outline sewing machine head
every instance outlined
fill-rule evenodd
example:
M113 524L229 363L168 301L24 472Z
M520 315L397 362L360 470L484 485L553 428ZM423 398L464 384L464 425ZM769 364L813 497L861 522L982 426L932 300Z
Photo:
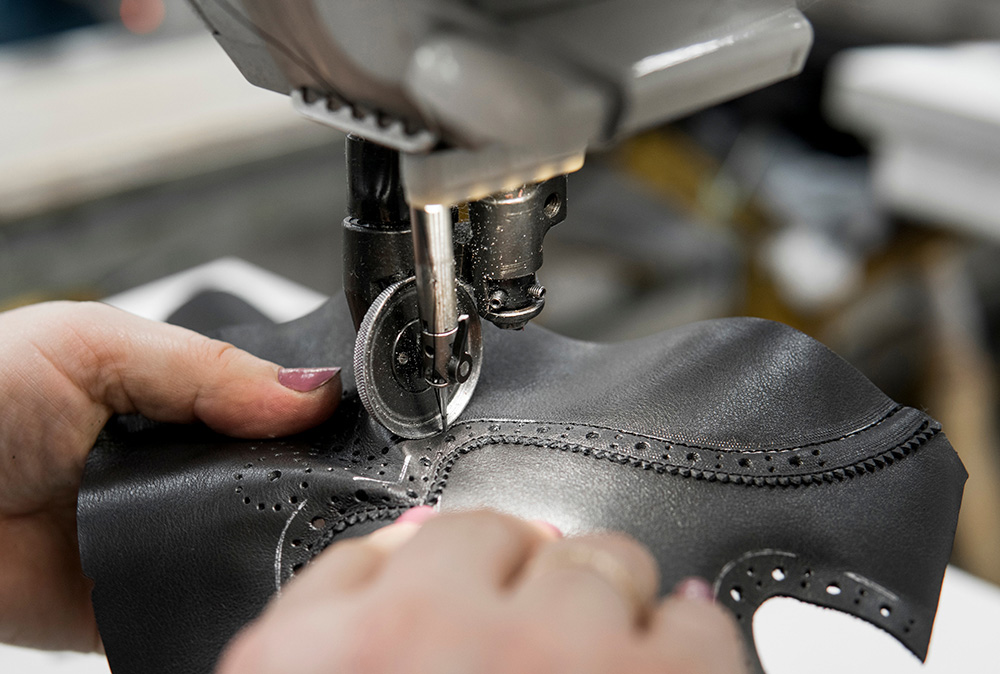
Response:
M359 394L369 412L392 432L411 439L441 432L461 414L475 387L483 357L480 318L503 328L522 328L543 309L545 289L537 281L545 232L566 217L566 175L581 167L587 150L799 72L813 39L810 25L789 0L290 0L190 0L248 81L291 96L294 105L305 117L346 131L350 208L345 227L345 289L357 330L355 370Z

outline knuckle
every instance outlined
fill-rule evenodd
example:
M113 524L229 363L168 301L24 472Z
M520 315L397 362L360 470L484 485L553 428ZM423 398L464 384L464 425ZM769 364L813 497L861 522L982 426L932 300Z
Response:
M466 512L445 514L428 521L423 527L433 532L448 530L467 531L473 533L479 540L498 541L506 540L521 535L524 531L524 524L514 517L490 510L479 510Z
M638 573L658 575L658 565L648 548L629 535L619 532L602 532L600 533L581 537L576 540L595 547L613 555Z
M627 534L620 532L604 532L594 535L593 540L595 543L607 548L611 551L616 551L622 554L638 557L645 557L649 556L647 549L635 539Z
M205 358L209 361L223 369L229 367L233 362L239 358L242 353L239 349L231 344L217 340L212 339L208 339L200 335L192 333L189 337L195 348L200 348Z

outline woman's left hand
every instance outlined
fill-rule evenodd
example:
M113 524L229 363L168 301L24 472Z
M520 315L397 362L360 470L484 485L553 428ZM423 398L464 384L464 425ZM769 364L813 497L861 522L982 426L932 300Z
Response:
M337 368L287 370L226 344L178 327L145 320L102 304L61 302L41 304L0 314L0 642L51 649L100 650L100 643L90 599L90 583L81 572L76 533L76 500L85 461L98 435L113 413L138 413L163 422L203 422L216 431L239 437L272 437L302 431L329 417L341 398L341 385Z

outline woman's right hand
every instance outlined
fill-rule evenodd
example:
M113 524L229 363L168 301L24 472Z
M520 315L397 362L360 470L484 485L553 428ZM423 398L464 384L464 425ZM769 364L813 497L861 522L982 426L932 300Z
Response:
M609 533L563 538L552 527L486 511L436 515L429 507L411 510L395 523L363 538L341 541L325 551L271 603L262 616L237 637L222 660L219 674L278 674L293 670L301 674L442 674L611 673L738 674L748 671L742 638L731 616L713 602L711 588L701 579L684 580L666 599L658 600L658 569L648 550L629 537Z

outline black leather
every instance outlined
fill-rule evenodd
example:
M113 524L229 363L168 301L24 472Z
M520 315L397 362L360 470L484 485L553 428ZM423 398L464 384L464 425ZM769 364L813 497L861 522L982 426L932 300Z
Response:
M608 346L576 342L537 328L505 333L485 325L486 357L478 389L461 420L439 437L414 442L393 436L371 421L357 400L350 368L354 334L345 303L334 300L312 315L287 325L231 329L223 337L284 366L344 366L345 401L330 422L302 436L266 441L235 441L198 428L155 425L135 418L114 421L89 459L79 503L79 537L85 572L97 582L92 596L114 674L209 673L226 641L258 614L282 582L331 542L382 527L411 505L431 503L448 510L483 506L551 522L569 534L598 529L626 530L651 548L660 563L665 589L690 574L707 577L749 635L754 610L769 596L785 595L852 613L888 631L920 657L925 656L944 570L949 557L966 472L936 423L921 412L894 404L857 371L815 341L783 325L756 319L729 319L694 324L639 341Z

